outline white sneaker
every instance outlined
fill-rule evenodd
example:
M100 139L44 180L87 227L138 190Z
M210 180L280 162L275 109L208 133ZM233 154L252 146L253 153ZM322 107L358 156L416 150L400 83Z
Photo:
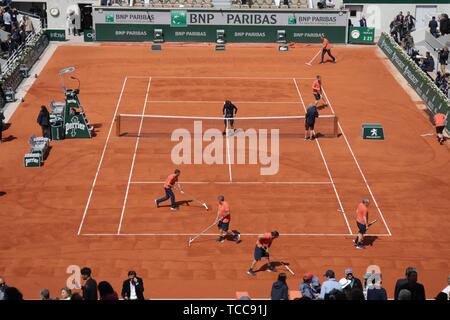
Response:
M156 207L159 208L159 205L156 198L154 201Z

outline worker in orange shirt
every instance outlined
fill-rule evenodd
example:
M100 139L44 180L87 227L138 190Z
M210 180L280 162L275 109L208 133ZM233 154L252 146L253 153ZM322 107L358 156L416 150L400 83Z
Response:
M176 169L173 174L170 174L166 179L166 180L164 184L165 196L159 199L154 199L156 207L159 207L159 204L169 199L171 200L171 210L176 211L174 210L179 210L175 200L175 196L172 189L176 185L180 193L185 193L184 192L181 186L178 182L179 177L181 173L179 169Z
M315 99L315 104L317 107L319 102L321 99L323 103L322 106L326 106L327 104L324 98L323 99L322 86L321 79L320 75L317 75L312 85L313 94Z
M240 243L240 234L229 230L229 226L231 219L230 207L228 203L225 199L223 195L218 196L219 203L218 208L217 218L218 224L218 228L220 233L220 237L216 240L221 243L224 242L227 236L232 236L232 238L236 243Z
M268 267L267 271L273 272L276 269L272 265L270 261L270 257L268 251L274 239L279 238L279 234L276 230L271 232L267 232L259 236L254 250L254 260L251 266L247 272L250 275L255 276L256 272L253 269L258 261L262 258L266 258L268 263Z
M323 64L325 55L327 53L329 57L330 57L334 60L331 62L335 63L336 62L336 58L331 54L331 49L332 47L328 39L321 35L320 38L322 42L323 47L322 48L322 55L321 64Z
M364 249L363 240L364 234L366 233L368 226L368 213L369 199L363 199L361 203L358 206L356 212L356 219L357 225L359 232L355 240L354 241L356 248L360 249Z
M445 127L445 123L447 118L445 114L440 113L436 113L438 114L434 115L434 123L435 121L436 132L438 140L441 145L444 144L445 140L443 133L443 131Z

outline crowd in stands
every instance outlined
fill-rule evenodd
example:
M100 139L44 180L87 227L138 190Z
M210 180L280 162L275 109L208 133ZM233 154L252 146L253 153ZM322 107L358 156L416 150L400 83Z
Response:
M335 272L329 268L324 274L324 280L321 284L319 278L311 273L305 273L298 289L293 291L289 290L286 272L278 273L277 281L273 283L270 296L272 300L388 300L388 295L382 284L382 276L373 272L365 274L362 281L354 275L352 268L348 268L344 271L342 279L337 280ZM138 277L135 271L128 271L128 278L123 281L120 297L109 282L105 281L98 282L93 278L91 269L87 267L81 269L82 284L75 284L78 289L71 289L67 287L63 287L56 296L52 297L48 288L40 290L40 300L145 300L144 293L144 283L142 278ZM418 273L416 268L408 267L405 271L405 277L397 280L393 294L393 300L426 300L425 289L423 285L418 282ZM0 300L21 300L25 298L18 289L7 284L4 277L0 277ZM449 300L450 286L450 276L449 274L446 286L435 296L434 300ZM238 299L249 300L250 296L246 294ZM294 291L295 299L291 297Z
M411 58L435 83L438 88L447 96L449 94L448 89L449 85L450 75L447 70L449 50L446 46L442 49L438 50L438 65L437 64L430 52L426 52L424 56L415 48L414 40L411 34L415 29L415 19L408 11L405 16L401 11L390 24L390 33L392 37L405 51ZM433 16L429 24L430 33L437 37L448 34L450 34L450 22L447 14L441 14L438 20ZM434 80L430 74L437 71Z
M0 7L0 29L6 32L7 37L1 41L0 47L1 53L2 58L7 58L13 54L25 40L29 34L34 32L34 28L31 20L27 15L22 15L22 17L19 21L19 14L16 8L11 8L8 4L8 6Z

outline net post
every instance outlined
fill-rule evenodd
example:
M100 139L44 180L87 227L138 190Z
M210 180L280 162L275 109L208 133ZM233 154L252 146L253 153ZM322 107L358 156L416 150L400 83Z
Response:
M337 137L338 135L338 118L335 114L334 119L334 136Z
M119 114L118 115L117 114L115 118L116 126L116 136L120 136L120 114Z

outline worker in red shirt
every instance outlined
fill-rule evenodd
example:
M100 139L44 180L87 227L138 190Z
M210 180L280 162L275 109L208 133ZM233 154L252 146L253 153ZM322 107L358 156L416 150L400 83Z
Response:
M332 47L328 39L321 35L320 38L322 42L322 55L321 64L323 64L325 55L327 53L329 57L330 57L334 60L331 62L335 63L336 62L336 58L331 54L331 49Z
M217 215L218 227L220 233L220 237L216 240L221 243L224 242L227 236L232 236L232 238L236 243L240 243L240 234L229 230L229 225L231 220L231 216L229 204L225 200L223 194L217 197L219 202L218 207L218 211Z
M312 89L315 100L315 104L317 107L319 102L321 99L323 103L322 106L326 106L327 104L324 98L323 97L322 88L322 84L320 75L317 75L312 85Z
M180 173L181 173L179 169L176 169L173 174L171 174L167 177L165 182L164 184L165 196L159 199L154 199L156 207L159 207L159 204L169 199L170 197L171 203L171 210L176 211L174 210L178 210L178 207L175 200L175 196L172 189L176 185L180 193L185 193L184 192L181 186L178 181Z
M247 272L250 275L255 276L256 272L253 269L258 261L262 258L266 258L268 263L268 267L267 271L272 272L275 270L270 261L270 258L268 250L272 244L273 240L279 237L279 234L276 230L271 232L267 232L259 236L255 246L254 255L254 260L251 266Z
M445 127L445 123L447 118L445 114L440 113L436 113L438 114L434 115L434 123L435 121L436 132L438 140L441 145L444 144L445 140L443 133L443 131Z
M364 234L366 233L368 226L368 213L369 199L363 199L361 203L358 206L356 212L356 219L357 225L359 232L355 240L354 239L354 243L357 249L364 249L363 240Z

